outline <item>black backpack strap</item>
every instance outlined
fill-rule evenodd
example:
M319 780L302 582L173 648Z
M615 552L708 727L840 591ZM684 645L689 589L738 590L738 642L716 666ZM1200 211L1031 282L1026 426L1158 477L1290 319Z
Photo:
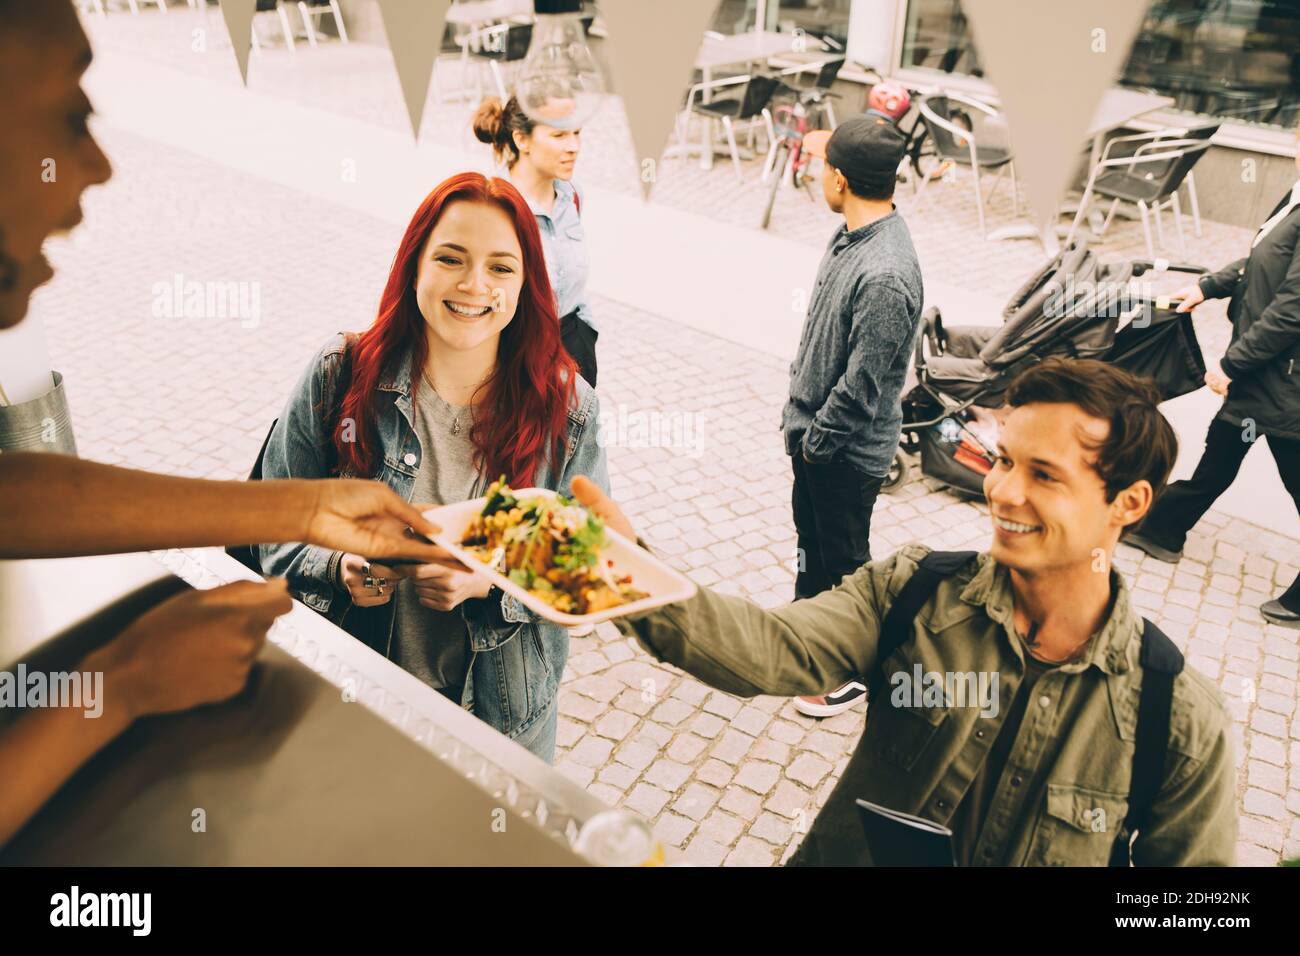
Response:
M1112 851L1111 866L1129 866L1131 837L1145 825L1152 805L1163 781L1167 753L1175 678L1184 668L1184 657L1170 639L1151 621L1144 619L1140 657L1142 674L1128 810L1121 833Z
M885 682L884 665L888 658L905 643L917 614L932 597L941 581L955 573L977 557L979 553L972 551L949 552L933 551L924 556L887 611L881 629L877 653L877 665L870 681L870 698L874 699Z

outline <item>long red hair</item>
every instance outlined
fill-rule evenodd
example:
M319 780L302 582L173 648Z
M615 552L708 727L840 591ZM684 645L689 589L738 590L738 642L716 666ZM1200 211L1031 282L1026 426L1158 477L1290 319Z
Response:
M360 476L374 476L379 433L376 426L377 386L389 365L410 348L413 399L429 352L427 325L416 299L415 286L421 252L446 207L457 200L494 204L512 219L522 252L524 279L514 317L501 331L496 367L488 381L470 435L477 468L493 477L503 473L516 488L532 485L538 464L549 451L558 463L564 445L568 410L574 400L577 366L561 343L557 311L535 215L515 187L506 180L468 171L446 179L427 196L410 221L394 259L375 323L359 336L352 350L350 382L338 405L340 423L331 435L340 469ZM351 441L344 440L343 421L355 422Z

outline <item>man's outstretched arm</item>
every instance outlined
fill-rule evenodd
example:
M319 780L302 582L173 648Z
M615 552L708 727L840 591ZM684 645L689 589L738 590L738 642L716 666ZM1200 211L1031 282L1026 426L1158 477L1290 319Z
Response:
M379 482L349 480L240 482L181 478L116 467L58 454L0 453L0 559L45 558L130 552L175 547L202 547L290 541L304 541L372 557L403 557L433 560L439 550L406 535L408 525L426 536L437 531L408 503Z
M820 694L871 672L875 665L881 622L891 599L889 594L896 558L864 566L833 590L768 612L750 601L700 588L694 598L615 622L621 631L635 637L653 655L684 670L711 686L739 696L771 695L786 696ZM580 478L573 481L574 496L623 535L634 538L636 533L617 505L590 482Z

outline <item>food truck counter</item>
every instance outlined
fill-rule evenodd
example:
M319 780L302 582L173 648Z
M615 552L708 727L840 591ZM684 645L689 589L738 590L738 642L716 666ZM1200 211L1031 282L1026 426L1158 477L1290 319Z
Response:
M573 849L583 823L607 807L549 766L298 602L276 623L244 693L224 704L140 720L81 769L0 852L0 864L141 865L570 865L584 863ZM74 559L0 561L0 671L65 671L150 605L186 587L205 588L256 576L216 548ZM0 726L21 714L0 708Z

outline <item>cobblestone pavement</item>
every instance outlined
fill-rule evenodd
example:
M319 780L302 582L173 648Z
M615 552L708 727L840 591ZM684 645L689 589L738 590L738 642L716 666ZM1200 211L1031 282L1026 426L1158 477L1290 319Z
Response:
M206 477L241 478L307 360L332 332L370 322L400 229L124 132L107 129L100 134L117 170L116 180L86 197L86 221L71 240L51 244L60 277L38 296L57 367L66 375L81 454L89 458ZM803 717L783 698L731 698L653 659L607 624L574 642L560 697L558 768L600 797L649 818L660 838L697 864L772 865L787 857L838 777L864 724L862 708L822 722ZM609 300L600 300L602 393L614 492L641 533L698 583L776 606L793 593L789 466L776 429L787 380L784 362ZM1232 716L1240 814L1239 864L1267 865L1300 852L1300 729L1296 633L1263 623L1255 608L1293 578L1300 560L1297 542L1212 510L1189 537L1184 560L1172 568L1121 546L1116 562L1133 586L1134 601L1188 653L1191 663L1221 683ZM1029 243L981 243L967 190L955 188L936 196L934 212L911 217L925 266L999 296L1008 293L1038 261ZM872 552L883 556L913 539L948 548L985 546L987 511L918 480L879 503L873 523ZM156 287L177 276L259 282L260 322L156 315ZM725 220L756 191L741 192L728 164L708 173L687 166L663 175L656 198ZM368 82L382 88L378 66L344 82L310 74L305 53L293 69L298 86L337 100L338 109L365 110ZM800 196L786 196L774 227L822 245L834 221ZM1226 262L1245 234L1207 222L1193 255ZM635 447L638 414L679 428L669 447ZM348 51L322 46L323 55L364 65L387 57L355 44ZM1224 332L1207 309L1197 325L1208 353L1222 348ZM591 150L583 167L592 181L611 175L610 155ZM1108 248L1132 256L1138 243L1132 224L1121 224ZM406 122L392 81L391 102L377 122ZM284 51L270 51L253 70L266 69Z

